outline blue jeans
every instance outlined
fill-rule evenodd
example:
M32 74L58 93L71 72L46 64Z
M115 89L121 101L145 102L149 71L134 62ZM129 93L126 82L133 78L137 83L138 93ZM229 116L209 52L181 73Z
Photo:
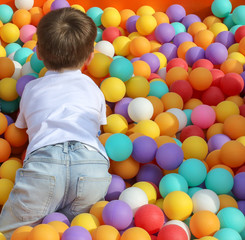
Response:
M69 142L61 143L54 145L43 147L31 153L24 163L23 167L17 171L15 184L10 194L8 199L3 208L0 217L0 230L8 240L15 229L24 225L34 226L41 223L42 219L50 213L57 211L64 213L70 221L77 215L84 212L88 212L92 205L98 201L103 200L106 194L111 180L111 176L108 172L109 162L106 158L94 149L87 146L79 142L71 141Z

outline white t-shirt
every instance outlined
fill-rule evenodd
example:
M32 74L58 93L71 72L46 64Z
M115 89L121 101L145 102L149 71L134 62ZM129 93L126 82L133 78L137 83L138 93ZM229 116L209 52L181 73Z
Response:
M33 80L26 85L20 101L20 112L15 123L16 127L21 128L27 128L27 133L29 137L29 144L27 150L26 155L39 148L44 146L73 140L82 142L95 148L107 158L105 150L98 138L98 134L100 130L100 125L106 125L106 107L104 95L96 84L87 76L82 74L80 70L74 70L72 71L65 71L61 73L53 71L47 71L44 77Z

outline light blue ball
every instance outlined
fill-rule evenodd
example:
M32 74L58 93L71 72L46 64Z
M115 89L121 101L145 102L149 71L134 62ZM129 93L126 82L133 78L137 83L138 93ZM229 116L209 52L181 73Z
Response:
M13 13L14 13L12 8L9 6L5 4L1 4L0 7L0 19L4 24L10 22L12 19Z
M178 173L182 176L184 177L187 182L189 187L194 187L200 185L205 179L207 175L207 170L204 164L204 163L199 160L194 158L191 158L186 160L179 166Z
M231 29L235 24L232 19L232 14L229 14L228 16L224 18L223 23L229 28L227 29Z
M165 175L161 180L159 184L159 189L160 193L163 198L167 196L170 192L177 191L182 191L186 193L188 192L188 184L184 177L183 177L179 174L174 173L170 173L170 174Z
M230 28L230 33L231 31L234 35L236 31L240 26L244 26L242 25L235 25Z
M103 30L97 27L97 35L95 41L96 42L98 42L102 40L102 38Z
M24 65L25 64L28 57L28 56L32 54L33 52L32 50L28 48L23 48L23 47L19 49L15 52L14 56L14 60L18 62L22 65Z
M20 97L18 97L18 98L12 101L5 101L0 98L0 112L7 113L5 114L10 114L16 112L19 108Z
M177 144L178 146L182 147L182 143L179 139L175 138L173 138Z
M235 24L240 25L245 25L245 5L241 5L237 7L233 10L232 15L232 19Z
M220 210L217 215L219 219L221 228L231 228L238 232L239 234L245 227L245 219L244 215L239 209L232 207L227 207Z
M7 44L5 48L6 52L7 57L8 56L12 53L17 51L17 50L21 48L21 45L17 43L9 43L8 46Z
M225 169L221 168L216 168L208 172L205 182L205 184L206 188L211 190L215 192L217 194L226 194L230 192L233 186L234 182L233 177L229 171Z
M121 133L118 133L111 135L107 140L105 144L105 149L108 156L111 159L118 162L123 161L130 157L131 154L133 150L133 144L129 137L126 135Z
M211 10L214 15L219 18L224 18L228 16L231 12L232 10L232 5L230 1L228 0L214 0L211 6Z
M187 122L186 126L193 125L192 120L191 122L191 118L192 110L190 109L185 109L182 111L186 114L187 118Z
M26 75L30 75L36 78L39 78L39 75L36 73L30 73Z
M243 240L245 239L245 227L242 231L241 233L240 231L240 234Z
M185 25L179 22L174 22L170 24L174 27L175 31L175 35L177 35L177 34L182 32L186 32L186 28Z
M92 19L96 25L96 26L100 26L102 24L101 21L101 17L103 13L103 10L98 7L93 7L89 9L88 10L86 13L91 19L92 17Z
M241 236L238 232L233 229L229 228L224 228L222 229L221 229L214 234L214 237L218 239L219 240L242 240Z
M192 187L188 189L188 194L190 197L191 199L192 197L197 191L202 190L202 188L200 187Z
M169 88L168 88L167 84L161 81L152 81L150 84L150 90L148 96L154 96L159 98L159 99L164 95L169 92Z
M132 64L131 61L126 58L122 57L124 58L120 58L113 60L111 64L110 63L109 72L111 77L116 77L120 79L124 82L125 82L131 78L133 74L134 69Z
M35 53L31 56L30 63L31 67L36 73L40 73L38 72L42 71L40 70L44 68L44 64L42 60L39 60L36 52L34 52Z

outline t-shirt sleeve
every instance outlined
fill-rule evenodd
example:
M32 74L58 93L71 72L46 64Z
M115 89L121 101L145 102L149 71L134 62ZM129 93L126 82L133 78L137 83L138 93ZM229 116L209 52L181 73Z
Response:
M100 124L102 125L106 125L107 123L106 109L106 105L105 100L103 95L102 100L101 111Z
M19 108L20 110L16 120L15 125L17 128L21 128L22 129L27 128L27 126L23 111L23 103L24 99L22 98L24 98L23 93L20 103L20 108Z

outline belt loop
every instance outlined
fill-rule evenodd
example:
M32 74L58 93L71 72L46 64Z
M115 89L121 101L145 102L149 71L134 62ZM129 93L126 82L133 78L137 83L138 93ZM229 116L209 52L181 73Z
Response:
M66 153L68 153L68 145L69 143L68 142L64 142L63 152Z

